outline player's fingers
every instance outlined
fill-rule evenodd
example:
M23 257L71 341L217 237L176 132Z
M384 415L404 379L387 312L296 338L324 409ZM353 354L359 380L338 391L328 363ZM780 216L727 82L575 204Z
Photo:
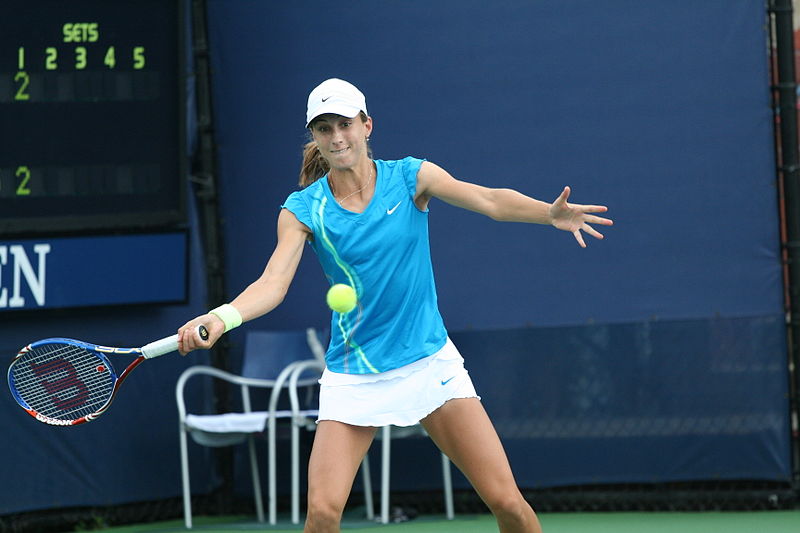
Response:
M178 351L181 356L184 356L188 354L190 350L187 349L185 345L186 344L181 341L179 341L178 346Z
M579 207L582 212L587 213L591 213L604 212L608 211L608 207L600 205L580 205Z
M181 355L185 355L194 350L203 347L203 336L208 337L208 330L202 325L193 326L193 322L188 322L178 330L178 350Z
M613 220L605 218L591 215L586 215L584 220L588 223L606 225L613 225Z
M178 350L181 355L184 356L191 351L191 347L189 345L187 331L189 330L184 326L179 330L178 335Z
M570 193L570 189L569 186L566 186L561 193L553 203L555 205L560 207L566 204Z
M573 234L578 243L582 248L586 248L586 245L583 238L581 233L580 230L574 230Z
M587 224L583 224L582 228L586 233L598 239L603 239L604 237L603 235L592 227Z

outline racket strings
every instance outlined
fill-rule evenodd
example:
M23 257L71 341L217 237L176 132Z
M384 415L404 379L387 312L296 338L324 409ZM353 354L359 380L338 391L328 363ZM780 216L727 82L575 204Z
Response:
M20 397L35 411L47 417L60 420L75 420L95 412L108 402L113 393L114 383L113 370L107 362L96 354L84 348L69 344L54 344L39 345L25 353L14 363L13 375L15 386Z

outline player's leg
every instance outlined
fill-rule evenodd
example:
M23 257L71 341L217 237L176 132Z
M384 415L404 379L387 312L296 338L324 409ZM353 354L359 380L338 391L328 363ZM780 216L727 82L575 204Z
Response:
M339 533L342 513L350 493L354 479L360 464L374 437L376 428L354 426L334 421L327 420L318 422L308 466L308 509L304 532L309 533Z
M518 489L505 453L499 438L480 401L476 398L462 398L449 401L420 422L437 445L467 477L479 495L495 516L501 533L541 533L541 527L535 514Z

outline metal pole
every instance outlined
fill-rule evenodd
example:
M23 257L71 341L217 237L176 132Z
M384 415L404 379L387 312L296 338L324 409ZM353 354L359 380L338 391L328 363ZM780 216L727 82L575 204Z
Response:
M779 180L782 186L785 231L784 244L784 254L788 274L787 307L790 384L790 399L793 465L793 489L800 498L800 436L798 432L798 411L800 407L800 374L797 367L800 361L800 174L798 146L797 91L794 63L794 40L792 0L771 0L770 5L774 26L773 44L776 56L773 65L777 72L777 79L774 87L777 97L779 124L779 137L778 160Z
M210 54L207 27L207 2L203 0L192 0L191 9L193 55L194 60L197 120L197 148L192 172L198 208L205 257L208 309L226 302L224 262L223 231L219 207L217 150L214 134L213 109L211 81ZM222 480L220 505L224 513L231 510L233 479L233 455L229 446L215 450L218 473ZM229 370L229 343L226 335L222 337L211 350L211 366L224 370ZM224 383L216 382L214 389L214 405L217 412L226 412L230 410L230 402L228 390Z

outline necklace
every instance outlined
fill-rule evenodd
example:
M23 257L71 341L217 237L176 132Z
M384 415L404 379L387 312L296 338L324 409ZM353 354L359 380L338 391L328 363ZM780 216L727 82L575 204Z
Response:
M364 185L359 189L347 195L340 199L336 198L335 191L334 193L334 197L339 204L342 205L342 203L350 197L358 193L363 191L371 182L373 178L373 175L371 171L370 176Z

